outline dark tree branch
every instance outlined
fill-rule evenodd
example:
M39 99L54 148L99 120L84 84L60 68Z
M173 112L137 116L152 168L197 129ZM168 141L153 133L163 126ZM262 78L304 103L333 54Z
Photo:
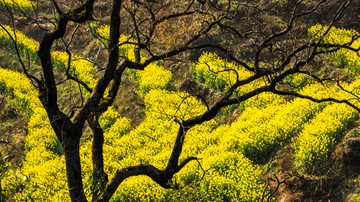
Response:
M265 198L266 190L270 185L270 181L277 183L275 189L271 192L267 198L267 202L269 202L272 196L273 197L275 195L279 188L281 184L288 184L287 181L289 179L293 177L290 173L286 173L287 177L286 175L283 180L280 181L276 174L273 173L275 180L271 177L268 177L266 181L266 186L265 184L263 192L261 202L263 202Z
M221 109L227 106L240 103L247 100L248 99L261 93L271 91L270 86L263 86L237 97L229 99L229 97L225 96L219 101L214 104L211 108L201 115L194 117L182 122L183 126L187 130L196 125L201 124L206 121L208 121L214 118L218 113ZM246 79L246 83L251 81L247 80Z
M93 176L92 193L93 191L92 201L97 201L99 196L102 192L104 190L105 186L108 181L108 175L105 173L104 168L103 150L104 136L103 130L100 125L98 120L98 116L94 115L87 119L87 121L94 134L92 146L92 156L93 172Z
M51 51L54 41L63 37L67 29L67 24L71 21L79 23L83 23L92 19L93 6L95 0L87 0L84 4L79 7L62 14L59 19L56 29L50 32L47 32L40 43L40 47L37 53L40 59L42 69L45 81L44 85L39 87L39 97L48 115L51 124L56 134L64 149L69 192L72 201L86 201L86 197L83 189L79 149L80 138L82 134L82 129L84 122L83 122L75 126L67 115L60 111L58 104L57 90L51 57Z
M270 36L263 41L257 49L254 58L254 66L257 73L258 71L259 73L260 69L259 65L261 52L270 44L270 42L275 40L276 39L285 35L291 30L293 29L294 21L301 17L312 13L317 10L320 5L326 1L327 0L320 0L311 10L298 14L295 13L297 12L299 5L300 7L300 2L296 4L295 5L292 12L291 17L285 29L277 33L275 33ZM288 62L288 60L285 61Z
M343 91L353 96L359 101L360 101L360 96L357 95L352 92L351 92L348 90L344 89L343 85L342 87L339 81L337 81L337 86Z
M282 91L275 89L279 84L283 83L286 77L298 73L306 73L321 82L319 78L301 69L313 61L316 56L333 52L342 48L358 52L359 48L350 47L360 36L354 36L348 43L340 44L324 43L325 39L334 23L340 19L341 15L350 4L351 0L345 1L337 11L325 32L318 39L311 41L301 41L300 45L295 42L289 50L281 50L289 44L288 39L282 41L282 37L289 36L294 29L297 20L316 11L327 0L319 0L317 4L310 9L299 13L301 0L296 2L284 28L280 31L269 34L260 27L265 23L254 21L258 28L245 28L243 33L229 23L233 19L238 19L236 15L240 13L240 6L252 7L243 3L239 4L234 13L231 0L222 8L218 7L210 2L211 7L217 9L216 13L205 11L207 4L202 5L200 9L195 8L194 0L190 1L181 11L169 14L163 14L164 10L170 5L162 2L153 2L134 0L135 8L124 6L124 11L130 15L132 30L128 32L138 41L134 42L128 41L119 44L119 40L122 21L120 16L123 0L113 0L110 22L110 37L108 41L108 54L107 63L95 88L91 90L85 83L69 73L72 59L69 46L73 39L75 32L71 35L70 42L64 44L69 57L66 73L67 77L75 81L86 88L91 93L90 97L75 116L72 122L58 107L57 88L51 60L50 51L55 41L65 36L69 22L82 23L93 20L93 8L95 0L88 0L80 6L67 12L61 10L56 0L51 0L60 16L54 30L46 34L40 44L40 48L38 52L44 76L44 80L28 77L37 82L39 87L39 96L47 112L57 136L64 148L68 182L70 196L73 201L86 201L82 183L79 149L80 139L85 122L88 122L94 134L92 150L94 171L93 176L93 200L108 201L114 193L123 180L131 176L144 175L148 176L164 188L178 188L171 185L172 177L193 160L199 160L195 157L190 157L179 163L187 131L194 126L203 123L212 119L225 107L243 102L264 92L270 92L281 95L289 95L318 102L325 102L329 101L347 104L360 112L359 108L349 101L332 98L318 99L295 92ZM226 57L254 74L243 80L239 80L239 76L235 69L227 69L223 71L234 71L237 75L237 79L219 100L213 106L208 106L204 113L186 120L176 120L179 124L179 128L171 155L165 169L161 170L151 165L139 165L126 168L117 171L113 179L105 185L99 183L108 181L104 168L103 151L104 133L98 121L100 115L104 113L113 103L118 92L122 76L126 68L143 70L150 63L170 58L186 51L196 50L204 48L212 48L223 53ZM154 35L162 23L171 23L184 17L202 15L202 27L189 34L187 39L181 44L158 53L150 51L152 46L157 45ZM239 39L243 40L250 36L248 47L252 49L251 57L254 61L254 65L250 64L248 59L241 59L227 47L216 44L197 43L205 36L211 36L218 26L223 33L228 32ZM135 45L136 62L130 61L128 57L119 62L119 45L130 44ZM268 83L263 86L241 95L234 96L237 89L242 86L261 79L267 79ZM151 56L141 63L139 50ZM250 41L259 39L266 35L261 41ZM254 51L253 44L259 44ZM27 69L22 63L25 74ZM141 12L145 12L147 16L142 16ZM12 40L16 45L16 36ZM106 90L110 91L104 98ZM255 9L261 9L259 4ZM340 87L344 92L349 92Z
M56 10L60 16L61 15L63 14L63 13L59 6L55 0L52 0L53 3L56 9Z
M15 51L19 62L22 68L24 73L30 80L34 80L37 84L39 86L43 85L42 84L40 80L36 77L30 74L27 70L25 63L24 63L20 54L18 45L17 44L17 38L16 31L14 27L14 22L13 25L13 32L14 38L11 34L1 23L0 26L6 33L14 45ZM13 19L12 17L11 19ZM30 59L29 60L30 62Z
M334 98L329 97L329 98L318 99L310 96L304 95L298 93L293 91L289 92L285 91L281 91L276 89L271 89L271 92L280 95L285 95L297 97L304 99L307 99L317 103L328 102L342 103L346 104L354 109L360 113L360 108L356 106L348 100L342 100Z
M82 126L87 117L91 112L94 107L97 107L103 97L104 93L110 82L113 79L115 71L118 65L118 61L119 49L117 45L119 43L121 18L120 17L120 12L122 1L120 0L113 0L113 7L111 15L110 31L109 52L108 63L107 63L105 72L103 77L100 78L93 92L90 97L86 102L84 106L75 118L74 121L76 125Z
M112 196L117 189L120 184L127 178L132 176L145 175L149 177L157 183L164 188L175 188L171 184L171 180L174 174L178 172L188 163L193 160L197 160L197 157L189 157L183 161L180 165L176 165L176 168L169 170L161 170L151 165L144 164L135 166L128 167L117 171L113 178L108 184L103 194L98 201L109 201Z
M65 51L67 54L69 58L68 57L66 72L67 79L65 81L70 79L71 80L75 81L75 82L84 87L87 91L91 93L92 91L92 89L84 82L78 78L74 76L71 75L70 72L71 67L72 55L69 49L69 47L70 45L73 40L75 34L79 27L79 25L77 25L73 32L72 32L70 40L66 43L63 39L62 41L64 42L65 46Z
M60 38L64 36L68 22L71 21L82 23L92 19L92 7L94 3L94 0L87 0L85 4L76 9L65 14L61 15L56 29L54 31L46 33L43 39L40 44L40 47L37 53L40 59L44 77L45 79L45 89L41 89L41 94L45 97L42 100L45 108L50 116L55 116L60 113L57 103L57 90L51 60L50 50L55 40Z
M188 129L189 128L184 128L184 125L180 122L176 121L179 123L180 127L178 131L178 135L177 135L176 139L171 156L170 156L168 164L165 170L168 172L174 172L178 167L178 163L180 155L181 154L184 141L185 135Z

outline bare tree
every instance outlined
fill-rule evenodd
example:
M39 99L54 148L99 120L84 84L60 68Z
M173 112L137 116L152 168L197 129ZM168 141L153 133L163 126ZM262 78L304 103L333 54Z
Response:
M46 32L42 39L37 53L40 60L42 71L41 76L32 75L23 68L26 74L35 84L38 90L40 99L46 111L52 126L64 150L69 191L72 201L86 201L82 182L79 149L80 140L86 121L91 128L94 136L92 148L93 180L93 201L108 201L122 182L130 176L146 175L165 188L172 188L171 183L172 177L190 162L198 158L190 157L180 163L179 159L187 131L194 126L212 119L225 107L243 102L254 96L267 92L283 95L289 95L319 102L331 101L339 103L345 103L360 111L350 100L340 100L332 98L317 99L282 87L290 84L284 78L296 74L306 74L321 82L324 78L319 78L306 67L320 56L343 49L359 52L351 46L359 36L353 35L352 40L342 44L327 43L324 39L331 29L341 18L346 9L351 5L352 1L348 0L333 5L331 0L312 1L305 3L301 0L295 0L282 3L275 1L215 1L197 1L191 0L179 2L168 0L147 1L137 0L113 0L109 19L110 31L107 47L108 53L106 64L101 68L102 72L97 84L93 89L67 71L66 77L78 83L92 95L79 107L74 110L74 115L67 115L58 105L58 90L50 53L58 39L71 39L64 49L69 52L69 44L78 33L70 31L69 23L83 24L95 20L94 15L97 11L94 7L96 0L87 0L73 9L65 11L55 0L51 0L58 16L53 30ZM99 118L113 103L118 92L125 69L133 69L142 70L151 63L175 57L181 53L204 48L215 51L229 60L253 73L248 78L234 82L228 90L201 115L185 120L177 120L179 128L172 152L165 169L161 170L151 165L143 164L118 170L113 178L109 180L104 170L103 155L104 132L99 123ZM320 23L327 23L328 27L318 38L307 39L307 32L302 23L320 10L329 9L329 17ZM119 55L119 34L124 34L135 40L122 43L134 45L135 61ZM265 85L241 95L234 93L240 87L260 79L268 80ZM191 33L176 34L182 30L169 26L173 23L183 23L191 27ZM167 26L171 28L169 37L173 37L173 43L167 43L163 31ZM33 22L41 27L37 17ZM282 23L273 22L282 17ZM147 56L145 60L141 60L142 54ZM219 39L219 35L227 36ZM210 43L209 38L215 39ZM109 93L104 95L107 88ZM8 16L15 20L13 15Z

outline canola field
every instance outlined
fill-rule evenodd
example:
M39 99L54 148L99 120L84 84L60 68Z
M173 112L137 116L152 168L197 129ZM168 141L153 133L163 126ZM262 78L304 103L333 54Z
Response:
M264 190L264 184L261 177L265 171L259 162L264 162L272 153L286 144L290 144L294 151L295 166L305 170L310 169L324 162L328 158L329 152L358 117L358 113L347 105L328 102L318 103L298 98L290 99L269 93L263 93L246 101L241 106L240 114L234 122L227 124L220 124L212 120L192 128L187 134L180 161L192 156L198 157L200 161L194 161L185 166L175 177L177 182L184 190L164 189L147 177L141 176L129 178L122 183L111 200L116 201L128 200L145 201L170 201L178 199L186 191L205 200L224 200L259 201L262 197L270 195L270 189ZM111 180L117 169L148 163L161 169L165 167L172 150L179 125L173 119L186 119L205 112L207 107L196 98L187 93L173 91L172 72L161 66L152 63L142 71L131 70L127 76L137 87L137 93L144 98L146 118L136 128L131 129L131 120L118 113L113 106L101 116L100 122L105 134L104 152L105 170ZM0 68L0 90L6 90L10 104L24 111L27 118L26 157L21 167L7 172L1 182L4 194L13 195L13 200L58 201L69 201L65 170L65 162L61 147L51 126L34 87L24 74ZM225 92L237 75L232 71L221 71L225 68L236 70L239 78L246 78L252 74L247 70L225 60L213 53L204 52L197 62L193 63L193 79L220 92ZM71 73L83 81L92 89L96 83L94 67L92 63L76 55L71 55L72 61L68 68L69 54L55 50L52 54L54 65L58 71L66 71L70 69ZM0 33L0 40L13 51L20 50L22 55L28 54L36 61L36 53L39 43L3 24ZM335 65L339 63L344 64L353 76L352 83L341 83L344 88L355 93L359 92L360 80L355 66L360 61L357 55L345 50L341 50L329 56ZM331 97L344 98L351 96L333 84L327 83L323 85L310 81L295 90L301 93L319 98ZM82 142L80 150L82 163L83 181L86 194L91 199L91 182L92 178L91 149L92 139ZM125 36L121 36L121 53L134 60L133 49ZM243 94L267 83L265 80L250 83L240 88L236 93ZM331 36L327 40L339 39L346 41L347 32L353 32L348 30L332 29ZM108 35L107 25L93 28L104 38ZM315 37L325 28L318 25L309 30L309 34ZM289 79L296 83L304 83L306 76L298 75ZM18 41L18 47L13 47L9 34Z

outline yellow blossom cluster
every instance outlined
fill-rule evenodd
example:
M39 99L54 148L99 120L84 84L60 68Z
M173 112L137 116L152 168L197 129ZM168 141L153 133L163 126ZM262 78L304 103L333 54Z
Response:
M235 122L228 126L227 135L220 140L220 146L229 151L238 151L254 161L261 161L268 157L274 149L293 136L301 126L309 120L314 114L320 110L322 106L306 100L301 100L299 98L285 104L275 105L269 105L265 108L248 107Z
M155 117L159 119L172 119L185 120L205 112L207 108L199 102L196 98L186 93L182 92L173 92L165 90L158 89L154 89L147 93L145 97L145 103L147 111L147 116Z
M32 60L38 61L37 57L36 52L39 48L39 43L33 39L30 38L18 31L14 31L10 26L3 24L1 24L0 31L0 44L7 47L9 49L15 53L16 50L14 44L9 35L10 34L12 38L16 41L21 56L24 56L29 55Z
M131 61L135 61L135 51L134 53L135 47L134 43L136 43L136 41L130 38L125 36L126 35L121 35L119 39L119 44L123 44L120 46L119 47L119 55ZM89 26L93 28L99 36L101 41L105 44L107 44L110 37L110 26L108 25L99 25L98 23L89 24L91 25ZM141 61L139 62L144 62L145 58L141 57Z
M184 186L188 186L192 183L202 179L195 187L197 192L200 192L201 196L204 200L234 200L253 201L260 200L263 192L263 186L259 186L260 178L262 170L250 160L242 154L236 151L229 151L220 146L223 139L228 137L229 127L225 125L218 127L215 121L211 120L193 128L187 133L182 154L180 158L183 160L187 157L191 156L195 156L199 158L199 162L193 162L188 165L176 175L176 179L179 179L179 183ZM203 173L205 169L206 174Z
M94 89L97 80L94 76L94 65L92 62L81 57L76 55L72 55L71 60L70 73L78 78L84 82L92 89ZM51 51L51 55L53 64L55 68L57 68L62 71L66 71L67 67L68 69L68 64L69 56L67 53L58 51Z
M36 109L36 106L41 105L39 101L36 96L35 90L29 81L24 74L14 72L10 70L0 68L0 88L5 90L6 88L8 93L8 94L13 95L14 99L10 100L11 103L15 105L29 110L27 112L31 115L32 111ZM31 98L35 98L35 103L30 101L29 97Z
M355 110L348 106L344 104L333 104L326 107L321 113L317 114L315 118L308 124L305 125L302 131L299 136L294 139L294 144L295 152L294 156L297 167L298 166L305 169L309 169L318 166L325 161L327 157L330 150L339 139L342 133L358 116Z
M138 79L137 80L139 84L139 91L138 91L140 95L144 95L148 92L153 89L170 89L170 87L172 80L172 73L168 70L161 66L157 65L153 63L149 65L142 71L137 71L136 74Z
M171 153L179 125L173 119L186 119L203 113L206 109L198 100L186 93L177 93L164 90L159 87L159 89L152 89L145 96L146 118L139 126L129 132L130 126L129 120L120 117L114 108L110 108L100 119L100 123L105 130L105 140L104 149L105 169L111 178L115 173L119 169L140 164L151 164L160 169L164 169ZM263 188L257 185L260 179L261 170L245 157L236 153L218 149L217 140L220 136L224 136L224 133L210 134L217 127L217 123L212 120L196 126L189 131L185 139L184 150L181 156L181 161L190 156L201 156L201 164L210 172L194 190L201 191L203 199L213 200L220 199L230 199L259 200L262 195ZM130 177L121 184L114 196L114 200L126 200L133 199L145 201L155 200L159 201L175 199L181 197L177 191L163 189L149 178L144 176ZM186 186L200 180L203 173L198 163L195 161L190 163L176 176L176 182ZM91 160L89 152L91 148L91 140L81 146L82 166L87 180L91 181ZM213 163L214 159L225 162L221 163ZM231 173L234 167L238 172Z
M170 90L172 83L172 76L171 72L163 67L158 65L154 63L147 65L144 70L129 70L129 79L134 83L138 85L138 93L143 96L148 92L153 89L163 89ZM136 41L123 35L121 35L119 39L119 44L123 44L119 48L119 55L124 58L131 61L135 61L135 45L132 43L136 43ZM103 25L99 26L99 23L93 23L89 25L91 28L96 30L96 32L99 36L105 45L109 37L110 25ZM141 61L139 62L144 62L147 58L141 55Z
M14 11L19 14L23 14L30 15L35 14L34 7L34 2L33 2L29 0L4 0L0 1L0 10L6 12L10 11Z
M237 79L242 80L247 78L253 74L249 71L248 71L243 67L238 66L234 63L228 62L219 56L214 53L204 52L197 61L199 62L194 63L193 77L201 83L205 83L207 88L212 88L221 92L225 92ZM254 84L247 84L249 85L242 86L239 92L242 93L247 92L252 89Z
M138 86L138 94L144 96L148 92L153 89L163 89L170 90L172 86L172 76L171 72L163 67L158 65L154 63L147 65L144 70L129 70L129 79ZM136 41L123 35L121 35L119 39L119 44L123 44L119 48L119 55L124 58L131 61L135 61L135 45ZM101 40L106 44L109 37L110 25L101 25L100 27L98 23L93 23L89 26L95 29ZM141 61L139 62L144 62L147 58L141 54Z
M357 52L342 48L342 49L330 54L329 55L334 64L339 67L346 68L351 72L356 75L360 73L359 66L360 65L359 61L360 58ZM352 41L354 36L358 36L360 34L354 30L350 30L333 27L332 26L329 32L323 39L325 43L336 44L346 44ZM328 26L323 26L318 24L313 26L308 30L310 37L314 37L315 39L321 36L328 28ZM356 40L352 42L351 48L358 49L360 46L360 40L356 38Z
M358 116L354 109L345 104L339 104L321 103L325 108L315 115L311 121L304 125L302 130L298 137L294 138L293 139L295 151L294 157L296 161L296 165L304 169L308 169L313 168L324 162L326 159L330 150L341 137L343 131L350 125L351 125ZM354 104L358 106L358 103L352 101L354 96L340 89L337 85L331 84L325 82L323 85L317 84L310 85L304 88L301 92L302 94L309 95L315 98L319 99L331 97L341 100L342 99L348 99ZM360 80L357 78L351 83L339 82L342 88L357 95L359 94Z
M286 101L283 96L277 95L269 92L265 92L263 93L255 96L249 99L244 102L244 106L245 108L249 107L256 108L264 108L269 106L270 105L274 106L281 105L286 103Z
M259 200L262 195L263 187L258 185L262 171L248 159L239 153L219 150L216 141L212 141L213 137L210 133L216 124L213 120L191 129L187 135L182 156L181 161L190 156L199 156L201 165L207 172L204 178L199 183L195 190L200 191L203 199L214 200L224 199L233 200L239 199L246 200ZM178 129L178 124L169 120L161 121L147 118L135 129L119 138L112 141L112 146L104 146L105 162L105 168L111 178L117 169L124 168L142 163L147 164L151 164L161 169L164 169L171 152ZM155 201L173 200L180 197L176 190L171 190L165 189L153 182L150 178L143 176L138 176L129 178L121 184L114 196L114 200L127 200L131 199L145 201L157 200ZM176 183L187 186L201 179L203 172L199 164L195 161L188 164L181 172L176 175ZM197 146L196 150L193 146Z
M39 49L40 43L26 36L19 31L15 31L7 25L2 25L8 32L8 33L3 29L0 29L0 37L2 45L4 45L9 48L14 52L16 51L13 42L10 38L8 34L10 33L13 38L16 39L17 45L22 56L29 55L34 61L39 62L39 60L36 52ZM94 66L92 62L81 57L76 55L72 55L72 59L71 63L70 72L78 78L86 83L89 87L93 89L96 84L96 80L94 76ZM67 53L58 51L51 51L53 66L61 71L66 71L68 64L69 55Z
M344 104L317 103L298 98L288 101L280 96L269 93L263 93L248 100L244 104L245 108L234 123L221 125L212 120L193 127L185 135L183 151L180 157L180 162L191 156L199 157L199 161L191 161L173 179L186 190L198 195L203 200L258 201L262 198L264 186L260 185L262 170L256 163L265 159L277 148L290 139L294 140L295 158L298 166L306 168L308 165L317 164L327 157L328 151L341 136L341 132L357 118L358 114ZM144 96L146 118L135 128L131 128L131 120L121 116L112 106L98 119L104 131L104 164L110 180L115 174L116 170L140 164L151 164L160 169L165 169L172 151L179 126L174 120L185 120L203 113L208 109L196 98L184 92L173 92L166 89L172 78L171 72L160 66L153 64L140 71L134 71L132 76L138 83L138 91ZM0 183L5 183L4 193L10 195L14 193L14 200L31 200L69 201L66 182L64 158L60 147L36 92L24 75L0 68L0 89L6 89L14 97L11 101L14 105L24 108L29 118L28 129L29 133L26 139L27 155L22 167L8 172ZM250 72L224 60L212 53L204 53L194 65L196 79L221 91L228 89L229 85L235 81L237 76L234 69L238 74L240 80L252 76ZM116 191L113 200L118 201L136 200L141 201L170 201L183 199L182 191L162 188L147 176L135 176L125 180ZM303 87L297 89L299 93L319 98L333 97L341 99L350 96L329 83L319 84L306 83ZM80 151L84 188L89 200L91 196L92 170L91 146L92 138L81 143ZM91 86L95 84L92 67L87 61L73 55L73 73ZM66 53L52 52L54 64L62 71L66 68L68 57ZM360 80L356 78L351 84L341 83L343 87L359 94ZM132 44L125 44L121 56L134 60ZM241 88L238 93L243 93L265 83L255 82ZM105 36L109 27L103 26L97 29L99 34ZM300 76L292 78L297 83L301 83L304 78ZM130 41L126 37L119 41Z
M68 193L64 187L66 187L66 181L64 161L63 156L57 155L62 152L59 143L51 126L46 113L39 99L35 90L26 76L20 73L5 69L0 68L0 86L8 90L12 98L10 101L16 106L24 109L28 118L28 134L26 138L25 146L27 151L25 160L20 168L14 170L10 170L5 176L1 183L6 185L5 195L13 195L15 200L41 200L46 198L53 201L57 201L68 200Z

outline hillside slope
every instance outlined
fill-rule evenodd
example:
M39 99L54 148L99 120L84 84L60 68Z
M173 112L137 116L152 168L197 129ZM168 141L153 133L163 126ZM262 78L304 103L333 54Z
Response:
M188 162L172 179L172 186L180 189L166 189L144 175L130 177L123 182L113 196L112 201L234 201L238 200L245 201L355 201L360 200L360 179L359 175L360 141L359 115L355 108L358 104L360 81L358 66L360 57L350 48L359 48L360 42L356 30L333 28L327 30L326 26L317 24L303 31L312 41L324 32L329 32L322 40L328 43L346 43L351 40L351 47L322 55L310 64L306 65L305 69L316 74L295 74L284 78L285 83L279 83L277 89L295 93L281 96L270 92L263 92L240 103L223 108L215 118L188 129L179 162ZM104 170L110 180L119 168L131 168L139 164L165 169L182 121L202 115L221 99L236 81L244 80L256 74L244 65L240 65L219 54L211 52L211 48L203 52L196 51L177 56L169 60L153 62L142 70L126 69L114 103L97 119L104 135ZM64 150L52 127L45 108L38 97L37 85L24 74L16 57L16 50L20 50L23 61L28 62L29 71L37 77L42 78L40 62L36 54L41 36L28 26L16 24L17 31L12 30L11 22L3 20L0 35L2 48L0 65L1 153L1 178L0 196L1 200L69 201L66 172ZM103 66L108 55L107 51L103 46L109 34L109 26L103 23L106 19L104 9L99 15L99 22L91 23L77 27L76 23L68 25L73 31L78 30L83 35L77 35L71 47L73 60L69 62L69 56L59 40L51 53L57 87L59 108L70 118L83 106L83 101L92 95L85 88L67 77L69 73L86 84L89 88L93 88L104 73ZM86 196L90 201L96 186L105 184L93 184L92 149L95 134L88 123L83 129L80 145L82 177ZM278 75L271 75L242 85L231 95L240 97L270 84L269 80ZM120 36L119 57L135 61L136 39ZM230 40L225 34L222 39L225 44L238 43L236 47L244 48L243 56L253 54L252 44L246 44L239 40ZM327 102L315 102L295 96L297 93L311 97L316 101L330 97L336 99L349 99L354 108L343 103ZM156 40L165 41L170 34L179 35L164 27L164 39L161 34ZM260 65L276 69L277 61L271 61ZM279 22L274 31L284 26L286 19L275 18ZM221 32L216 29L205 41L219 36ZM257 20L264 23L275 19L271 15ZM14 46L10 36L16 35L18 48ZM342 21L336 25L352 26L351 22ZM109 8L104 1L95 8ZM139 60L145 60L152 55L143 54ZM7 149L13 144L19 152ZM178 21L185 24L190 20L186 18ZM327 78L336 78L337 82L327 81ZM278 43L283 45L289 41L283 40ZM269 54L260 59L265 61ZM188 32L196 28L190 26ZM322 11L316 15L325 15Z

